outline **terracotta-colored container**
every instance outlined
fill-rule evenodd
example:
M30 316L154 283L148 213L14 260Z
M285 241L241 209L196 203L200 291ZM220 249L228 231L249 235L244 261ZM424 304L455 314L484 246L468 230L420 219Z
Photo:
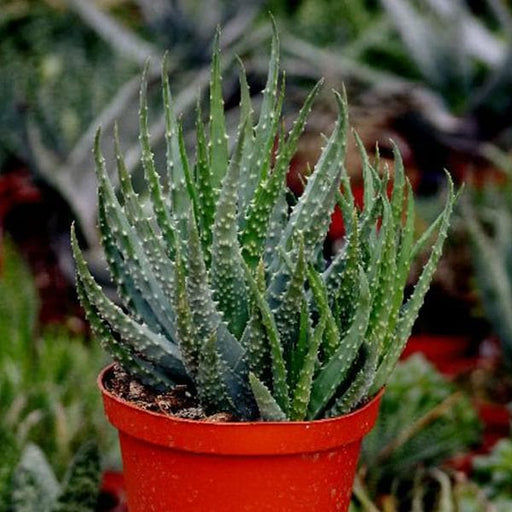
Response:
M475 354L474 344L470 338L466 336L457 336L426 334L420 334L411 336L401 356L401 360L405 360L414 354L420 353L436 367L438 371L449 377L452 377L477 367L478 359Z
M129 512L314 512L347 511L362 439L372 428L376 420L382 391L367 404L355 412L338 418L308 422L268 422L218 423L180 419L143 410L115 396L105 388L104 382L111 368L106 368L97 379L103 396L106 415L119 432Z

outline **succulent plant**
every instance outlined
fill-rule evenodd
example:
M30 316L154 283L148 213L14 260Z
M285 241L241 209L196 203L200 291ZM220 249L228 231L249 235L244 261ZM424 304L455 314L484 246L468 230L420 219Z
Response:
M97 498L99 493L100 473L100 459L97 446L93 443L86 443L78 451L68 467L67 473L62 484L59 483L52 469L40 448L30 443L24 450L21 459L13 474L7 510L14 512L91 512L95 510Z
M512 437L500 440L495 446L489 455L482 455L475 458L474 463L474 480L483 487L487 496L495 500L506 500L509 506L512 505Z
M182 382L192 387L206 412L230 411L240 419L297 420L336 416L350 411L384 386L406 342L434 272L446 235L455 196L451 182L446 207L424 236L414 241L414 199L397 150L391 197L387 197L391 172L379 173L379 165L371 163L360 144L365 184L364 208L357 210L343 163L348 125L346 97L334 92L340 114L303 193L291 206L287 204L286 171L321 83L313 87L287 136L280 118L285 86L280 84L278 35L274 30L268 76L256 125L243 65L240 72L241 93L239 129L231 156L225 127L220 66L219 33L214 44L210 89L209 139L199 111L197 118L197 149L194 164L190 164L165 72L163 76L163 99L166 117L167 173L170 186L165 190L155 167L149 141L145 75L141 86L140 127L142 162L149 191L149 201L143 203L133 190L117 140L116 158L120 185L119 197L108 176L97 133L94 149L99 186L99 226L110 272L117 285L123 306L118 306L107 297L91 276L73 233L72 243L77 265L77 289L89 321L101 343L130 377L157 390L166 390ZM348 227L345 248L330 262L324 261L322 248L333 207L339 201ZM410 264L420 248L429 242L438 228L430 257L411 295L404 301L404 291Z
M428 471L455 455L465 452L479 440L480 426L476 412L471 405L470 400L442 375L421 354L417 354L407 360L398 364L386 387L386 391L381 403L378 421L374 429L364 440L361 460L367 488L373 497L381 493L389 493L391 489L402 490L404 497L412 487L415 470L420 467Z
M512 252L510 242L510 237L512 233L512 176L510 173L505 183L499 186L489 184L481 191L473 190L472 199L464 202L464 218L472 246L473 261L475 272L475 283L486 314L500 340L506 364L512 368L512 319L510 313L512 309Z

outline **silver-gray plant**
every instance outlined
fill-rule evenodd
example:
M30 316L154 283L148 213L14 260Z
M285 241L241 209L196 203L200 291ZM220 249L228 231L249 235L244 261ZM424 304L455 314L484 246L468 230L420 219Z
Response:
M181 382L191 386L206 412L230 411L240 419L299 420L336 416L351 411L385 384L407 340L441 253L455 197L451 180L448 199L441 215L420 239L414 242L414 198L397 149L390 197L390 172L380 173L378 162L371 164L359 140L365 184L364 209L356 208L344 162L348 124L346 97L334 92L340 114L302 196L289 206L285 176L320 84L312 89L289 133L285 135L281 115L285 84L280 85L278 36L274 33L267 81L256 125L243 65L240 72L241 96L239 128L233 153L229 156L222 97L218 35L213 54L210 90L209 138L198 110L196 162L189 160L165 73L163 77L163 99L166 117L168 191L162 187L149 144L145 78L141 87L140 132L142 162L149 191L149 205L143 205L132 186L117 142L117 163L120 185L119 198L108 177L97 134L95 146L96 165L99 182L99 224L109 267L124 305L119 307L106 297L89 272L73 234L73 247L77 264L77 289L94 332L119 365L140 382L158 390L166 390ZM336 201L343 211L347 234L344 249L329 263L323 259L323 243ZM414 290L404 304L404 291L412 259L438 230L431 254Z
M512 172L510 167L511 163L507 157L499 159L501 153L496 153L497 165L503 164L503 170L507 175L504 183L496 184L489 183L481 190L472 189L472 199L464 202L464 219L472 246L472 257L474 268L476 288L481 300L485 313L500 341L503 352L505 364L512 369L512 246L510 242L512 233Z

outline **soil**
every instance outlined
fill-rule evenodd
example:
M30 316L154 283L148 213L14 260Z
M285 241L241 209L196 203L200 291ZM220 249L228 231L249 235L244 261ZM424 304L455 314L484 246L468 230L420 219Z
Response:
M170 416L186 419L210 422L237 422L236 416L227 412L222 412L211 415L207 414L199 403L197 397L191 388L186 385L178 385L170 391L159 393L133 379L115 363L112 370L107 376L104 386L115 395L124 400L132 403L142 409Z

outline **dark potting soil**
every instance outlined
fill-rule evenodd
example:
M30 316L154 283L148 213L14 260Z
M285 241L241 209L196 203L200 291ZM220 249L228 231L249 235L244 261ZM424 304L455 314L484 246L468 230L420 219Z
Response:
M232 413L224 412L208 415L200 405L194 392L186 385L178 385L170 391L159 393L133 379L115 363L113 368L107 375L105 381L105 387L115 395L124 400L132 403L142 409L170 416L186 419L210 422L234 422L238 420Z

